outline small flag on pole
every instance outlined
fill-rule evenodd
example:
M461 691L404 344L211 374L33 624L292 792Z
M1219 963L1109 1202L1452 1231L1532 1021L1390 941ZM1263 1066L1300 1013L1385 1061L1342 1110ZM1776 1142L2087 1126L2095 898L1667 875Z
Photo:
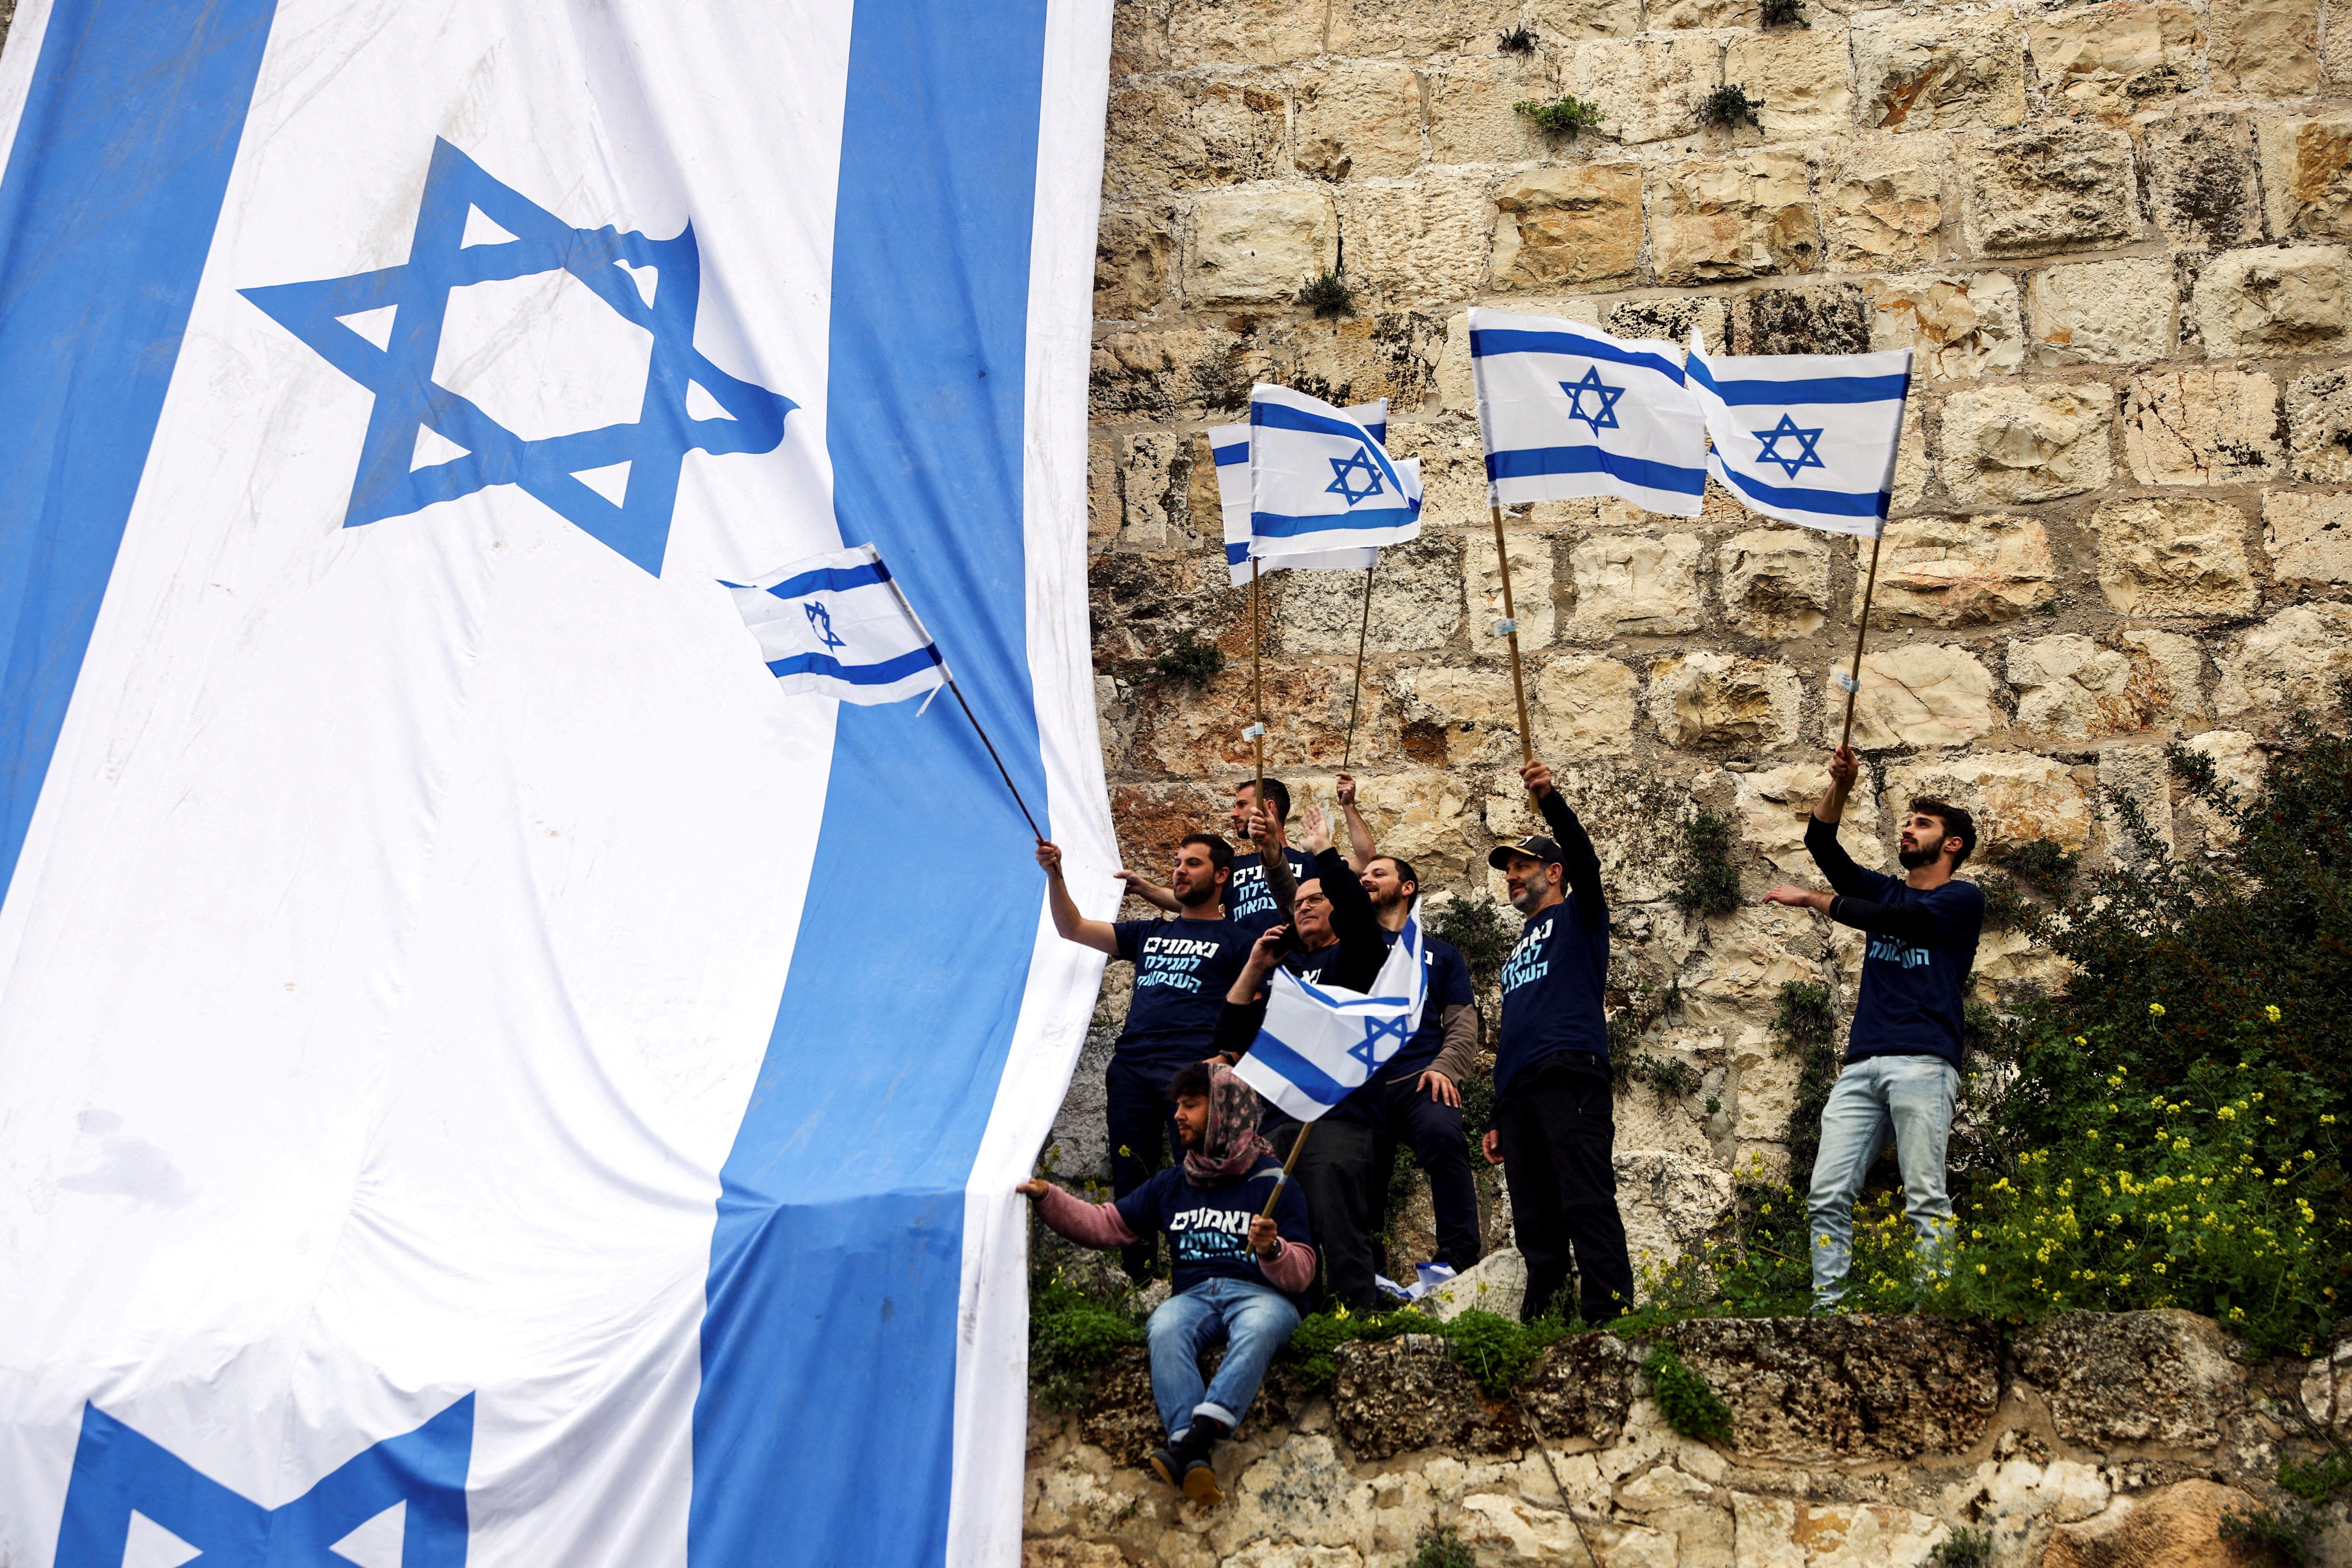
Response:
M860 705L888 703L933 690L949 679L943 662L929 635L872 545L863 545L799 560L768 574L749 585L724 583L784 692L814 692Z
M1271 973L1265 1025L1234 1072L1262 1095L1301 1121L1314 1121L1372 1077L1418 1030L1424 1000L1423 942L1418 899L1369 994L1308 983L1279 968Z
M1251 574L1250 426L1246 423L1213 428L1208 432L1215 466L1230 584L1237 587L1248 584ZM1329 551L1260 558L1261 570L1299 569L1366 570L1375 564L1376 548L1351 547ZM1384 447L1388 405L1386 398L1343 409L1344 416L1363 426Z
M1821 530L1875 537L1887 517L1912 356L1908 349L1857 355L1744 356L1708 357L1699 334L1693 332L1688 373L1713 440L1709 469L1748 509L1781 521Z
M1252 389L1250 430L1251 551L1265 566L1282 557L1398 543L1419 536L1422 496L1418 461L1392 463L1380 437L1346 410L1290 389L1260 384Z
M1492 503L1499 506L1553 500L1614 495L1653 512L1686 517L1699 516L1706 479L1704 417L1687 384L1679 347L1660 340L1624 340L1568 320L1473 309L1469 314L1472 361Z

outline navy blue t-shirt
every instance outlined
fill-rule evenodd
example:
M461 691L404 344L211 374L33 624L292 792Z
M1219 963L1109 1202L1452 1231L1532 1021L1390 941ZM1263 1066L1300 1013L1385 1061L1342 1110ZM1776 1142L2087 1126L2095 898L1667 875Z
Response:
M1255 852L1235 857L1223 900L1228 919L1245 930L1252 941L1284 920L1267 881L1262 856ZM1302 881L1317 876L1312 858L1294 848L1285 847L1281 853L1290 868L1295 881Z
M1425 1072L1440 1054L1444 1042L1443 1013L1448 1006L1472 1005L1475 999L1470 974L1461 952L1451 944L1423 933L1424 1004L1421 1024L1414 1036L1382 1071L1381 1079L1395 1079ZM1387 932L1388 943L1392 947L1402 932Z
M1115 922L1118 956L1137 965L1134 990L1125 1026L1115 1048L1118 1054L1148 1067L1170 1069L1207 1057L1219 1013L1232 983L1244 966L1255 936L1229 920L1210 921L1179 918Z
M1877 890L1853 894L1888 906L1917 906L1933 915L1937 934L1924 945L1892 934L1864 931L1866 945L1846 1060L1889 1055L1936 1055L1960 1068L1962 1060L1965 981L1972 969L1984 914L1984 898L1978 884L1956 879L1922 892L1895 879L1857 868L1861 877L1879 885Z
M1225 1277L1269 1286L1248 1244L1249 1225L1263 1207L1282 1167L1271 1157L1262 1159L1247 1178L1215 1187L1202 1187L1188 1180L1181 1162L1159 1172L1115 1205L1123 1219L1139 1237L1162 1230L1170 1237L1172 1262L1171 1287L1180 1293L1206 1279ZM1283 1238L1311 1245L1306 1200L1297 1182L1284 1183L1273 1214ZM1304 1311L1304 1299L1293 1295L1289 1299Z
M1609 936L1605 908L1597 910L1590 925L1580 918L1585 895L1573 893L1528 920L1500 975L1503 998L1494 1076L1496 1096L1504 1094L1514 1079L1549 1058L1569 1052L1587 1052L1603 1063L1609 1057L1603 995L1608 963Z

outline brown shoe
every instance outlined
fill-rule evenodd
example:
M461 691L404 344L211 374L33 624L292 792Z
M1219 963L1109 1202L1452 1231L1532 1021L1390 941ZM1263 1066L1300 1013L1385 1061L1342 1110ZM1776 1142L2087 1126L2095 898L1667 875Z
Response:
M1208 1506L1221 1505L1225 1499L1213 1468L1206 1460L1195 1459L1188 1466L1183 1476L1182 1489L1190 1500Z

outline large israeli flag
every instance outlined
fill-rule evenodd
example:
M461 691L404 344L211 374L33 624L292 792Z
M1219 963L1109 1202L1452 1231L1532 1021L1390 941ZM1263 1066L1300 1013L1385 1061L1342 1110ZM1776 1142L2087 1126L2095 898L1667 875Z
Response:
M1269 977L1265 1016L1260 1033L1234 1071L1261 1094L1298 1121L1315 1121L1366 1082L1411 1039L1420 1026L1426 988L1418 899L1369 993L1316 984L1277 967Z
M1688 370L1712 438L1709 470L1751 510L1789 522L1832 531L1873 536L1882 531L1888 512L1911 364L1910 349L1854 355L1708 356L1699 333L1693 331Z
M1215 470L1230 585L1244 586L1252 577L1250 425L1244 423L1208 430ZM1258 559L1258 570L1286 569L1366 570L1376 564L1377 547L1347 547L1329 551L1288 553ZM1384 398L1342 409L1343 416L1360 425L1385 447L1388 404Z
M1650 511L1685 517L1699 516L1706 480L1706 426L1675 345L1660 340L1619 340L1596 328L1560 319L1475 308L1468 311L1472 363L1492 501L1498 505L1592 497L1619 497Z
M1252 387L1249 449L1251 551L1263 561L1280 555L1307 555L1402 542L1419 536L1423 496L1418 462L1391 462L1381 437L1336 405L1290 389L1261 384Z
M1017 1563L1024 1391L1024 1177L1081 1044L1102 960L1053 935L1024 821L971 726L776 689L727 590L784 561L874 544L928 622L1024 795L1045 805L1091 915L1117 900L1086 652L1084 405L1110 12L1107 0L857 0L825 5L594 0L26 0L0 68L0 1562L20 1568L261 1563L290 1568L716 1568ZM950 818L961 899L908 920L909 831Z

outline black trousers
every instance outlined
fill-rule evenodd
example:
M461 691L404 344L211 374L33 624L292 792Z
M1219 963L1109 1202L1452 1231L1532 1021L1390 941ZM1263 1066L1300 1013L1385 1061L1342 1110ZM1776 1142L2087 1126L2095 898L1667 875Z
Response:
M1529 1068L1496 1110L1517 1239L1529 1271L1521 1320L1532 1321L1549 1308L1568 1279L1571 1257L1579 1281L1579 1311L1587 1324L1605 1323L1632 1307L1634 1286L1626 1237L1614 1196L1612 1086L1604 1068L1588 1071L1554 1061Z
M1373 1178L1381 1190L1375 1194L1375 1205L1385 1203L1385 1187L1398 1145L1410 1148L1431 1185L1439 1260L1463 1271L1479 1260L1481 1243L1474 1172L1465 1138L1461 1108L1438 1101L1418 1086L1419 1073L1398 1080L1383 1080L1374 1089L1373 1117L1380 1142L1373 1157ZM1410 1260L1391 1259L1401 1268Z
M1174 1158L1182 1146L1173 1121L1173 1103L1166 1089L1174 1069L1113 1055L1106 1069L1106 1118L1114 1194L1122 1198L1143 1184L1160 1168L1163 1150ZM1157 1256L1159 1234L1156 1230L1121 1249L1121 1262L1130 1278L1139 1282L1150 1275Z
M1374 1282L1377 1268L1371 1237L1381 1216L1382 1193L1374 1191L1375 1131L1363 1122L1328 1115L1317 1121L1294 1172L1307 1203L1311 1242L1318 1253L1318 1276L1311 1300L1318 1310L1336 1301L1354 1311L1376 1310L1382 1304ZM1268 1135L1286 1159L1301 1125L1285 1119L1285 1124Z

